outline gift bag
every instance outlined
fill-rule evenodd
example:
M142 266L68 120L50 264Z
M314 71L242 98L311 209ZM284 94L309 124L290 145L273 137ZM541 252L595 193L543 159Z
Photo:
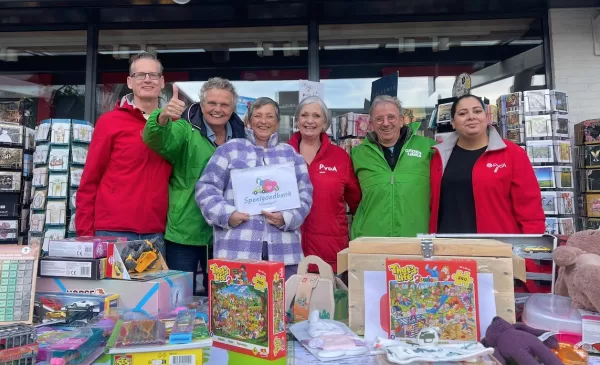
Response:
M347 320L348 316L348 288L339 278L335 276L330 265L326 263L317 256L307 256L299 263L297 274L293 275L286 281L285 288L285 304L288 311L288 319L294 323L307 320L311 311L318 310L322 319L332 319L342 321ZM319 270L318 274L308 272L308 268L310 264L316 265Z

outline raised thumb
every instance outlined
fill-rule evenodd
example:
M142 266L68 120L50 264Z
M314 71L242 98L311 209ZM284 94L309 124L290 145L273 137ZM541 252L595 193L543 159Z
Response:
M173 86L173 94L172 99L177 99L177 100L179 99L178 94L178 88L174 83Z

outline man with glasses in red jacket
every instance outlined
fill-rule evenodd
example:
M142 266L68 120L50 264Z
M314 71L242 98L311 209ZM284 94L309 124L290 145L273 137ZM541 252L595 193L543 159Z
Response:
M142 132L149 114L159 107L159 96L164 86L163 69L159 60L152 54L144 52L131 57L127 85L134 92L123 97L117 104L114 110L102 115L96 123L76 200L76 228L77 236L116 236L125 237L129 240L160 238L160 250L164 257L165 251L162 236L165 230L168 205L168 185L172 166L165 160L146 146L142 139Z

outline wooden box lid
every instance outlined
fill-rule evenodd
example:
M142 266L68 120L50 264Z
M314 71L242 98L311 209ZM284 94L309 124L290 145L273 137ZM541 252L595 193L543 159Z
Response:
M412 255L417 255L426 257L435 256L488 257L504 257L509 258L513 257L512 245L495 240L489 239L456 239L423 237L415 238L387 237L361 237L350 242L348 253L369 254Z

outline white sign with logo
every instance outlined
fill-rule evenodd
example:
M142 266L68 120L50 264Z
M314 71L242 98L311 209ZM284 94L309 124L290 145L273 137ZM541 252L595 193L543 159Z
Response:
M234 193L234 203L237 211L253 215L261 214L261 211L277 212L300 207L300 200L297 180L294 163L289 163L269 165L258 167L242 169L235 169L231 171L232 186Z

